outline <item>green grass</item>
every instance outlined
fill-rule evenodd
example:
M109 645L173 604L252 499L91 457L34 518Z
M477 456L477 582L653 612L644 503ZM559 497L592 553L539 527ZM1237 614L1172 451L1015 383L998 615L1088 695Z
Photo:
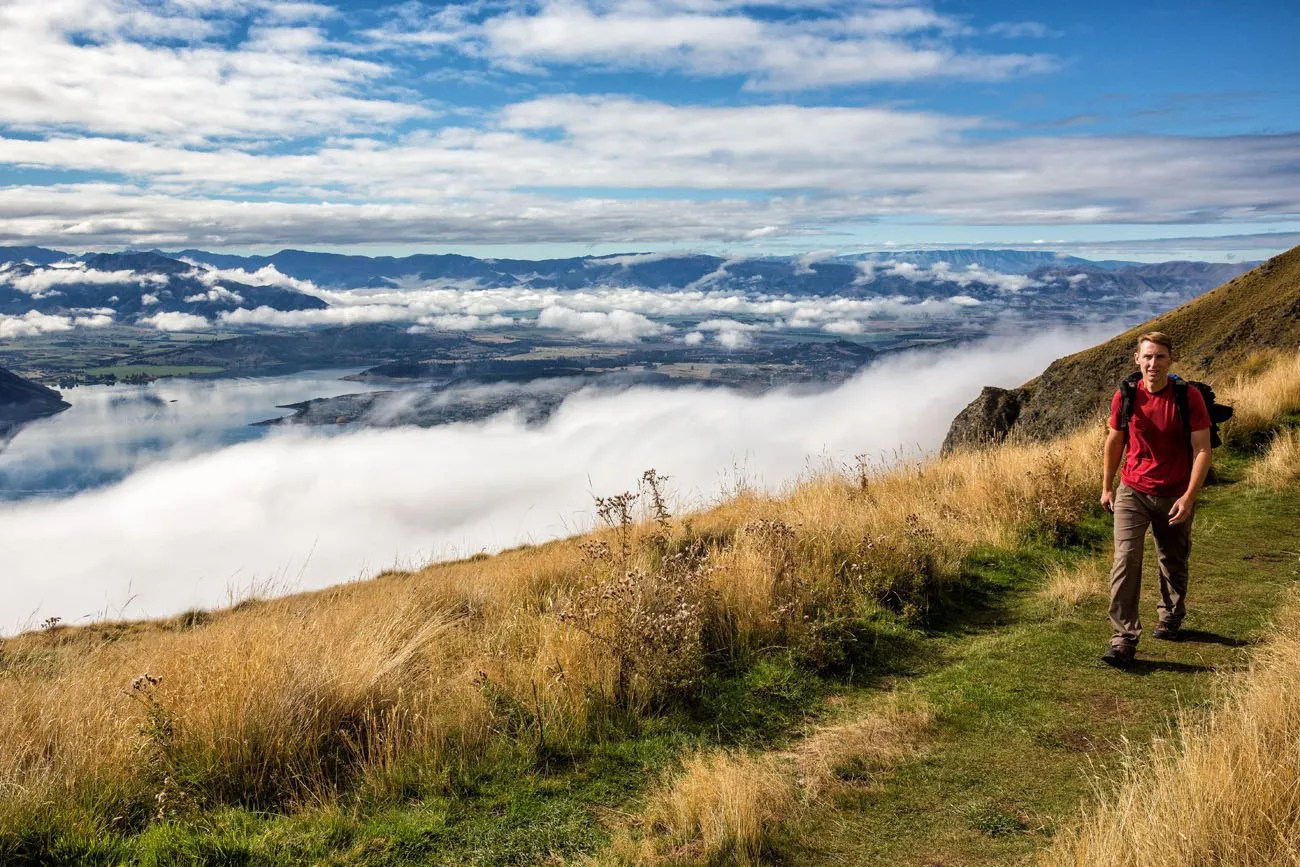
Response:
M1300 577L1300 490L1273 495L1229 483L1209 489L1202 500L1194 538L1193 573L1184 641L1172 643L1143 638L1136 667L1129 673L1109 669L1097 661L1109 637L1105 600L1098 599L1063 617L1031 592L1039 582L1028 562L1010 570L990 567L1004 592L993 597L984 618L930 638L938 664L899 686L924 698L935 712L935 729L920 755L898 767L881 786L846 791L816 809L800 833L807 847L797 859L805 864L1011 864L1048 843L1054 830L1073 819L1098 788L1104 791L1127 754L1170 732L1180 710L1194 711L1212 705L1224 675L1242 668L1287 586ZM1154 620L1155 573L1149 550L1143 597L1147 619Z

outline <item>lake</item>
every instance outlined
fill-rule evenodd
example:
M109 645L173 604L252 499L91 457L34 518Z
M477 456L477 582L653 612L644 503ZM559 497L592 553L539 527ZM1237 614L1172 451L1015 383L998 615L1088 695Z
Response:
M340 381L356 369L311 371L281 376L199 380L163 379L144 385L84 386L63 391L64 399L73 405L68 411L26 425L0 454L0 503L37 498L59 498L117 483L134 472L163 460L187 457L262 438L273 429L254 422L292 414L276 407L315 398L375 390L364 383Z

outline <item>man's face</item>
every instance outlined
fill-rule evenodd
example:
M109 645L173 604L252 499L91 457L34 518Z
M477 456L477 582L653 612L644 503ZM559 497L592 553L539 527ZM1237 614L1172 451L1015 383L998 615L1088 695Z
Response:
M1144 378L1148 383L1155 382L1161 382L1167 375L1172 362L1172 358L1169 352L1163 345L1150 341L1142 341L1135 355L1135 360Z

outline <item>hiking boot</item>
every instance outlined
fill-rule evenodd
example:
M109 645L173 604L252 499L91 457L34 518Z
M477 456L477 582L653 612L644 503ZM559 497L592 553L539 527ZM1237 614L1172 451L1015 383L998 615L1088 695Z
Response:
M1168 641L1176 641L1179 637L1180 627L1176 625L1161 623L1152 630L1152 637L1158 639Z
M1121 669L1128 669L1133 665L1135 654L1135 650L1131 647L1121 646L1119 647L1111 647L1101 656L1101 661L1110 666Z

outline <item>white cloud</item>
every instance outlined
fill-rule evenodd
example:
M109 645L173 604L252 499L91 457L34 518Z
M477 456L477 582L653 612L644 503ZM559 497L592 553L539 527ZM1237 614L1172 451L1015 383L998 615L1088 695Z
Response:
M23 315L10 315L0 314L0 339L11 339L48 333L69 331L79 327L92 328L107 327L113 323L113 310L90 308L70 311L71 315L60 315L46 314L32 309Z
M959 49L952 39L965 31L956 21L919 6L859 7L846 15L833 7L823 7L817 16L788 15L778 18L750 16L742 6L705 8L694 4L586 3L575 0L552 0L532 9L515 9L487 18L478 26L466 24L467 16L455 19L452 32L447 32L445 17L429 31L441 35L443 43L459 43L510 70L527 71L549 65L594 65L617 69L675 70L702 76L746 76L748 89L784 91L870 82L946 78L993 80L1052 69L1055 63L1045 55L987 54Z
M323 7L269 2L242 4L209 2L162 5L140 0L62 0L11 0L0 8L0 80L24 84L0 89L0 114L12 129L73 128L111 134L199 142L208 137L288 136L379 127L427 113L419 106L365 95L361 88L385 79L392 71L384 65L341 55L311 19ZM233 36L233 47L223 42Z
M188 303L207 302L226 302L239 304L244 301L243 296L236 292L221 286L214 286L210 290L204 293L199 293L185 297L184 301Z
M577 334L586 339L607 342L632 342L645 337L659 335L669 330L666 326L654 322L642 314L624 310L598 311L579 311L563 305L546 306L539 314L537 321L539 327L556 329Z
M1027 288L1037 288L1043 284L1024 275L999 273L972 263L963 269L954 271L948 262L938 262L928 267L906 262L885 262L876 266L886 274L903 277L914 282L946 282L965 287L977 283L994 287L1004 292L1015 293ZM869 283L871 279L865 270L860 281Z
M160 331L188 331L203 330L208 328L212 325L205 317L181 312L160 312L148 317L142 317L138 322L151 326Z
M0 314L0 338L9 339L36 335L46 333L72 330L74 326L71 317L44 314L33 310L21 315L10 315Z
M1255 222L1298 215L1294 134L1208 137L1030 135L995 117L961 117L903 108L903 102L847 106L775 104L767 97L672 105L622 94L564 93L564 75L549 79L546 96L496 107L432 106L427 81L411 74L420 52L438 51L446 76L477 76L483 63L548 73L552 65L593 64L744 78L750 88L784 91L884 80L995 78L1043 69L1050 62L1035 54L972 52L964 40L990 31L918 3L777 2L761 8L738 2L548 2L387 7L390 24L369 33L347 31L355 11L313 4L216 0L165 4L144 0L11 0L0 7L0 81L21 83L0 89L0 166L89 174L96 182L11 184L0 188L0 241L102 247L507 243L702 244L760 242L884 218L921 216L946 223L1027 224ZM1048 35L1030 22L993 25L993 32L1024 39ZM527 93L534 83L502 75L499 68L483 73L491 86Z
M318 295L319 288L311 281L291 277L282 273L271 263L253 272L249 272L243 269L223 269L181 257L181 260L193 265L195 270L186 275L199 280L206 285L214 286L221 281L228 281L257 286L281 286L291 288L305 294Z
M715 341L729 350L733 350L750 346L753 340L752 333L762 330L760 326L729 319L722 318L705 320L699 323L694 327L700 332L714 332Z
M6 263L0 266L0 284L8 284L19 290L36 298L60 294L51 291L55 286L84 284L103 285L122 283L137 283L143 285L164 285L169 281L167 275L157 274L138 274L130 270L105 271L89 268L81 263L63 263L43 268L36 268L26 273L21 273Z
M324 309L284 311L265 306L254 309L241 308L222 312L217 316L221 322L234 326L251 325L282 327L313 327L331 325L412 321L418 317L418 313L407 307L382 304L364 306L334 307Z
M924 350L883 360L838 389L815 395L776 392L757 398L721 391L636 389L615 395L587 392L571 397L545 426L531 428L508 416L478 425L372 431L336 436L289 432L214 452L154 464L118 485L59 501L0 506L0 549L5 552L6 581L0 583L0 632L57 615L69 622L125 605L127 616L166 615L191 607L226 605L230 589L276 580L305 589L347 581L394 565L415 566L431 558L457 556L565 535L592 522L591 495L625 490L650 466L670 476L680 502L699 506L736 485L724 474L738 464L745 481L761 489L776 490L807 470L809 460L848 461L856 454L895 455L898 448L936 449L952 417L987 384L1017 385L1055 358L1114 333L1110 328L1093 333L1066 332L1011 338L953 351ZM863 415L865 404L897 410Z
M841 335L854 335L863 333L864 327L861 323L855 320L838 320L824 325L823 330L829 333Z

